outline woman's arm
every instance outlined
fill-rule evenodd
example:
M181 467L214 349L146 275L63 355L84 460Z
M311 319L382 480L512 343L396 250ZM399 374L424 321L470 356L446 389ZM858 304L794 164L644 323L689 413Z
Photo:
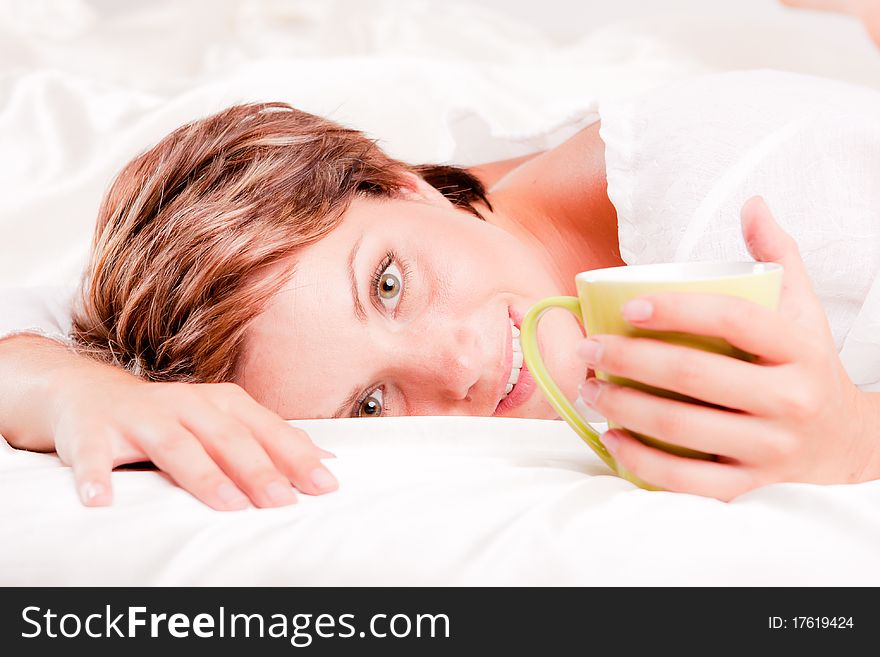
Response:
M218 511L247 508L249 499L259 507L280 506L297 501L291 484L307 494L321 494L336 489L336 481L319 460L333 455L315 446L303 431L290 426L234 384L150 383L119 369L78 354L58 342L35 335L17 335L0 340L0 432L13 447L38 451L56 451L63 462L73 467L76 484L83 503L94 507L111 503L110 470L120 464L150 460L178 484Z
M12 447L49 453L55 449L50 418L45 402L52 397L52 384L65 368L75 367L80 359L71 354L65 346L52 340L35 335L22 334L0 340L0 433Z

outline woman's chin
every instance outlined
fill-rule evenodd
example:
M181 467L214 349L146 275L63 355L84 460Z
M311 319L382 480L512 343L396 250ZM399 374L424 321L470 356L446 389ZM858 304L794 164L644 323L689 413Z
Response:
M540 392L536 390L534 394L538 398L531 400L508 417L514 417L522 419L558 419L559 415L551 405L545 400Z

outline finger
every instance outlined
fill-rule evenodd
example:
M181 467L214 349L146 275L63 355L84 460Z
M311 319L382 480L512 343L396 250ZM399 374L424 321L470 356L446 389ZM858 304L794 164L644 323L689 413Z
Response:
M762 196L756 196L747 200L741 210L741 227L745 243L752 257L758 262L775 262L784 266L783 295L790 301L800 302L804 296L812 296L812 286L808 273L801 257L797 243L776 221Z
M645 295L627 303L623 309L623 317L631 324L641 329L679 332L721 338L738 349L773 363L796 362L802 354L812 351L812 339L802 327L780 313L743 298L731 295L689 292L664 292Z
M155 465L171 477L177 484L214 509L223 511L244 509L249 506L248 499L242 492L211 458L197 439L184 427L177 425L170 425L165 428L154 428L138 437L139 444Z
M338 489L338 482L331 472L321 463L320 458L336 457L330 453L316 447L304 431L290 425L275 414L254 402L256 408L249 409L247 420L262 444L273 460L297 488L306 493L316 495L327 493Z
M702 401L763 416L777 415L772 395L778 378L773 369L726 356L649 338L633 338L609 334L594 336L578 344L577 353L603 373L636 381L653 387L678 393Z
M629 430L696 451L723 456L748 463L759 463L770 450L771 432L762 420L746 414L661 397L635 389L593 379L582 387L582 398L595 391L594 401L584 400L612 422L618 423Z
M180 415L181 423L198 438L208 454L221 468L251 499L258 507L275 507L297 503L296 495L285 473L276 466L271 458L249 427L227 412L225 413L204 398L196 398L187 404L185 412Z
M760 485L753 475L742 467L731 464L680 457L643 444L624 431L613 430L601 435L602 442L622 467L643 481L668 491L689 493L728 501Z
M287 423L276 414L257 402L241 388L235 386L224 389L217 387L212 392L221 396L220 401L229 412L233 413L249 428L275 464L298 489L306 493L315 495L335 491L338 487L338 481L321 462L321 458L335 458L335 455L316 446L304 431Z
M96 428L80 436L71 456L71 463L78 492L83 505L92 507L112 505L112 498L111 474L113 467L113 462L111 442L106 428L100 429Z
M799 324L819 333L829 341L833 340L824 310L816 294L796 240L783 229L776 220L762 197L756 196L746 201L741 210L741 224L743 237L750 252L756 261L780 263L784 268L779 308L779 312Z

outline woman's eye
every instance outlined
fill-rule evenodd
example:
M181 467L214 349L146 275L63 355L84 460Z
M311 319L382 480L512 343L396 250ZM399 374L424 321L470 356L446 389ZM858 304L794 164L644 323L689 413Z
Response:
M358 417L378 417L382 415L383 409L383 392L381 388L378 388L373 391L364 399L360 402L357 414Z
M377 283L377 295L379 300L386 309L392 311L396 308L401 296L404 277L400 270L394 263L390 263L382 272Z

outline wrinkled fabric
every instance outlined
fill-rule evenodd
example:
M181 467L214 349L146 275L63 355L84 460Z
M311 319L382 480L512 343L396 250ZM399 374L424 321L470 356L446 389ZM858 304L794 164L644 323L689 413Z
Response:
M779 484L759 488L729 503L685 494L643 491L615 475L560 421L461 417L403 417L395 418L297 421L318 445L338 455L323 462L340 480L340 490L323 496L300 495L298 504L283 508L216 513L154 471L117 470L113 474L114 506L101 509L84 509L77 498L71 472L53 456L13 451L0 442L0 498L11 502L0 505L0 583L7 585L555 585L720 585L880 585L880 482L834 486Z
M103 12L87 1L0 0L0 141L5 151L0 163L0 286L74 284L84 264L100 200L115 174L132 158L182 124L244 101L281 101L365 132L391 155L415 164L453 161L467 165L520 154L549 143L529 136L556 125L603 96L624 96L707 68L693 57L679 54L673 46L634 32L591 36L563 48L526 23L467 3L437 3L409 1L309 0L203 0L194 2L106 3ZM494 139L478 141L456 154L455 124L473 115L486 122Z
M76 291L76 286L34 286L36 287L0 288L0 339L21 333L27 333L39 335L65 343L70 343L72 302Z

